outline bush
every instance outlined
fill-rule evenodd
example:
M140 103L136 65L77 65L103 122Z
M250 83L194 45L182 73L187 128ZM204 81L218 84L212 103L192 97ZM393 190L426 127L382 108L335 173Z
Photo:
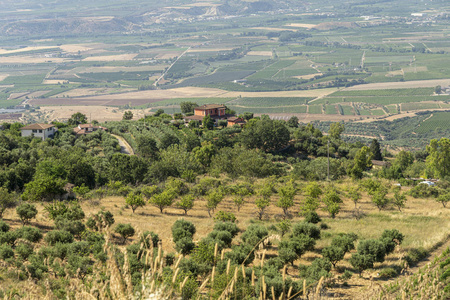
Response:
M46 235L44 239L49 245L54 245L58 243L62 243L63 244L68 243L72 243L74 239L72 234L70 232L62 230L52 230L54 231L49 231Z
M381 241L373 239L369 239L367 240L363 240L359 243L358 248L358 254L362 255L363 256L369 256L373 257L374 261L377 262L383 262L385 258L386 252L385 244Z
M23 225L28 224L32 218L34 218L37 214L37 210L35 206L29 203L21 203L16 209L16 211Z
M173 264L175 260L175 253L171 252L172 253L167 253L164 259L165 259L165 264L166 266L170 266L173 265Z
M179 240L185 237L190 237L192 240L192 238L196 231L194 224L190 222L183 219L182 219L175 221L172 227L172 232L173 240L175 243Z
M395 277L399 274L398 273L394 268L383 268L383 269L379 271L379 277L382 278L387 279Z
M21 238L29 241L35 243L39 242L42 238L43 236L41 232L38 228L26 226L16 230L18 238Z
M82 233L85 229L85 225L79 220L75 220L65 219L60 216L56 218L55 223L55 227L60 230L64 230L69 232L73 235L79 237L80 237Z
M97 231L103 228L110 226L115 223L114 217L112 213L109 211L104 211L102 210L92 217L88 218L86 225L89 229Z
M122 223L118 224L117 225L114 230L117 233L122 236L123 241L121 242L125 243L128 237L130 237L134 235L135 233L135 229L130 225L132 224L120 224Z
M418 184L418 185L412 188L409 192L410 195L415 198L423 198L438 197L439 193L437 188L435 187L430 186L427 184Z
M208 236L216 241L220 242L226 247L230 247L233 237L231 233L227 231L222 231L214 230L208 234Z
M2 245L0 245L0 259L6 260L6 259L14 257L14 251L13 251L11 246L4 244Z
M306 266L301 266L300 269L300 275L303 277L315 280L319 280L322 276L325 277L329 277L332 266L332 265L328 259L316 258L312 263L310 266L304 267Z
M14 245L16 241L19 237L17 231L7 231L9 232L0 233L0 244L8 244L12 246Z
M308 211L305 215L305 222L309 223L316 224L322 221L318 214L314 211Z
M33 247L26 243L21 243L16 247L15 251L19 257L25 260L26 259L33 253Z
M359 271L359 272L361 276L362 271L371 268L373 268L374 261L374 257L370 255L362 255L358 253L354 253L351 257L349 261L351 265Z
M218 211L215 216L214 219L214 220L218 221L227 222L235 222L236 220L236 218L234 214L230 212Z
M294 225L293 227L291 236L294 237L303 234L310 237L314 239L320 239L320 229L315 225L310 223L302 222Z
M239 229L235 223L229 222L216 222L214 225L213 230L222 231L227 231L231 233L232 237L234 237L239 233Z
M268 235L268 231L266 227L259 225L255 224L251 224L251 225L247 227L246 232L245 230L241 236L241 238L244 243L251 244L249 245L254 246L264 238Z
M355 249L354 242L355 241L357 237L350 234L344 234L334 237L331 243L331 246L339 247L344 250L345 253L349 252L354 249Z
M175 249L180 253L184 255L186 255L190 253L194 248L195 247L195 243L193 242L191 237L184 237L176 241Z
M405 260L408 264L410 266L414 266L419 262L424 259L429 255L429 253L425 248L421 247L419 248L414 248L409 250L405 258Z
M0 232L5 232L9 231L10 227L7 223L2 220L0 220Z
M141 243L144 243L149 249L150 245L150 239L152 243L153 248L154 247L158 247L158 243L160 239L158 235L155 233L151 231L145 231L141 236Z

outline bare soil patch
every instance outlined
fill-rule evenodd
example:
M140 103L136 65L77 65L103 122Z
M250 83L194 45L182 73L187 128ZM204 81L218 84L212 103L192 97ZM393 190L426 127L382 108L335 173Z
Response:
M41 113L43 113L48 120L53 120L64 121L68 119L75 113L80 112L86 115L89 120L96 120L100 122L111 121L117 121L122 120L123 114L125 110L121 109L117 107L97 106L45 106L40 109ZM138 109L126 109L132 111L133 115L133 119L138 119L143 117L147 114L149 114L149 109L144 110Z
M273 55L272 51L249 51L247 54L247 55L252 56L271 56Z
M294 27L307 28L309 29L314 28L318 25L314 24L310 24L302 23L292 23L290 24L285 25L287 26Z
M119 55L101 56L94 56L85 58L84 61L125 61L132 60L139 54L123 54Z
M450 79L437 79L433 80L420 80L416 81L396 82L374 83L353 86L342 90L350 90L348 91L357 90L371 90L390 89L413 88L430 87L434 87L439 85L444 86L450 86Z
M2 81L8 77L10 75L8 74L0 74L0 81Z

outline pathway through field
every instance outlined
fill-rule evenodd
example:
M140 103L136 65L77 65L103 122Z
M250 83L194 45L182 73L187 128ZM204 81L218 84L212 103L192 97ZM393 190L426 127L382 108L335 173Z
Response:
M111 134L111 135L117 139L121 148L121 153L131 155L135 155L134 151L130 145L128 143L123 137L117 135Z

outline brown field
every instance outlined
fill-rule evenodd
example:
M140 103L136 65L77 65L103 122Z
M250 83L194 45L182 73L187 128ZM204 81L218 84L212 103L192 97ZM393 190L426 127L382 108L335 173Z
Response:
M290 23L292 24L288 24L285 26L296 27L305 28L309 29L314 28L318 25L317 24L313 24L297 23Z
M86 61L125 61L132 60L138 55L136 54L122 54L121 55L117 55L101 56L97 56L87 57L83 60Z
M63 93L52 96L51 98L59 98L63 96L68 97L78 97L91 96L107 94L109 95L113 92L117 91L117 89L111 88L78 88L80 89L75 89L64 92ZM126 91L132 91L132 89L123 89L124 93Z
M330 114L318 114L296 113L269 113L268 115L272 118L276 119L285 120L287 121L290 117L294 116L298 117L299 121L303 123L307 123L318 120L319 121L335 121L333 122L342 121L351 121L358 120L359 116L348 115ZM373 117L369 116L372 122Z
M0 74L0 82L7 78L9 75L10 74Z
M44 106L46 107L41 107L40 112L44 114L45 118L49 120L53 120L64 121L70 118L74 113L79 112L85 114L88 118L92 118L92 120L96 120L100 122L109 121L117 121L122 120L123 114L125 110L117 107L97 106ZM144 110L140 109L126 109L132 111L134 116L133 119L138 119L143 117L147 114L149 114L149 109Z
M267 27L251 27L253 28L249 28L252 29L264 30L275 31L293 31L296 29L284 28ZM286 26L290 26L292 25L288 25ZM305 25L307 25L306 23Z
M19 52L35 51L45 49L54 49L59 47L57 46L40 46L38 47L26 47L18 49L12 50L0 49L0 54L21 53Z
M272 51L249 51L247 54L247 55L252 56L270 56L270 58L273 54Z
M214 52L225 51L229 51L233 49L232 47L225 47L221 48L192 48L187 51L187 53L204 52Z
M11 57L5 56L7 57L0 57L0 63L11 64L34 64L51 62L58 63L72 61L71 59L53 57L49 58L50 57L43 57L21 56L9 56Z
M392 89L412 88L429 87L434 87L438 85L445 86L450 86L450 79L436 79L434 80L420 80L416 81L396 82L374 83L353 86L348 88L342 89L343 90L350 90L348 91L357 90L369 90Z
M293 78L302 79L303 79L307 80L313 78L318 75L324 75L321 73L316 73L312 74L297 76L293 76Z
M88 51L94 49L91 47L88 46L90 45L78 44L65 44L58 47L60 48L64 51L71 53L78 52L78 51L83 52Z

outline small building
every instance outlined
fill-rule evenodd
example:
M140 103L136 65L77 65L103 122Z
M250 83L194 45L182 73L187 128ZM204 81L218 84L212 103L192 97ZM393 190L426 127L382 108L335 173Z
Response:
M98 130L106 131L107 129L107 128L100 126L95 126L92 124L80 124L72 130L78 135L85 135L94 132Z
M203 117L208 115L212 116L216 116L220 117L221 116L225 116L225 112L226 108L224 105L216 104L208 104L200 106L194 108L194 115L197 116L201 116Z
M237 124L241 126L242 126L246 123L244 119L239 117L229 117L227 120L228 123L227 126L230 127Z
M57 128L52 124L30 124L32 125L28 125L21 128L21 134L23 137L32 136L42 138L40 139L45 140L49 138L53 138L54 135L57 130Z

